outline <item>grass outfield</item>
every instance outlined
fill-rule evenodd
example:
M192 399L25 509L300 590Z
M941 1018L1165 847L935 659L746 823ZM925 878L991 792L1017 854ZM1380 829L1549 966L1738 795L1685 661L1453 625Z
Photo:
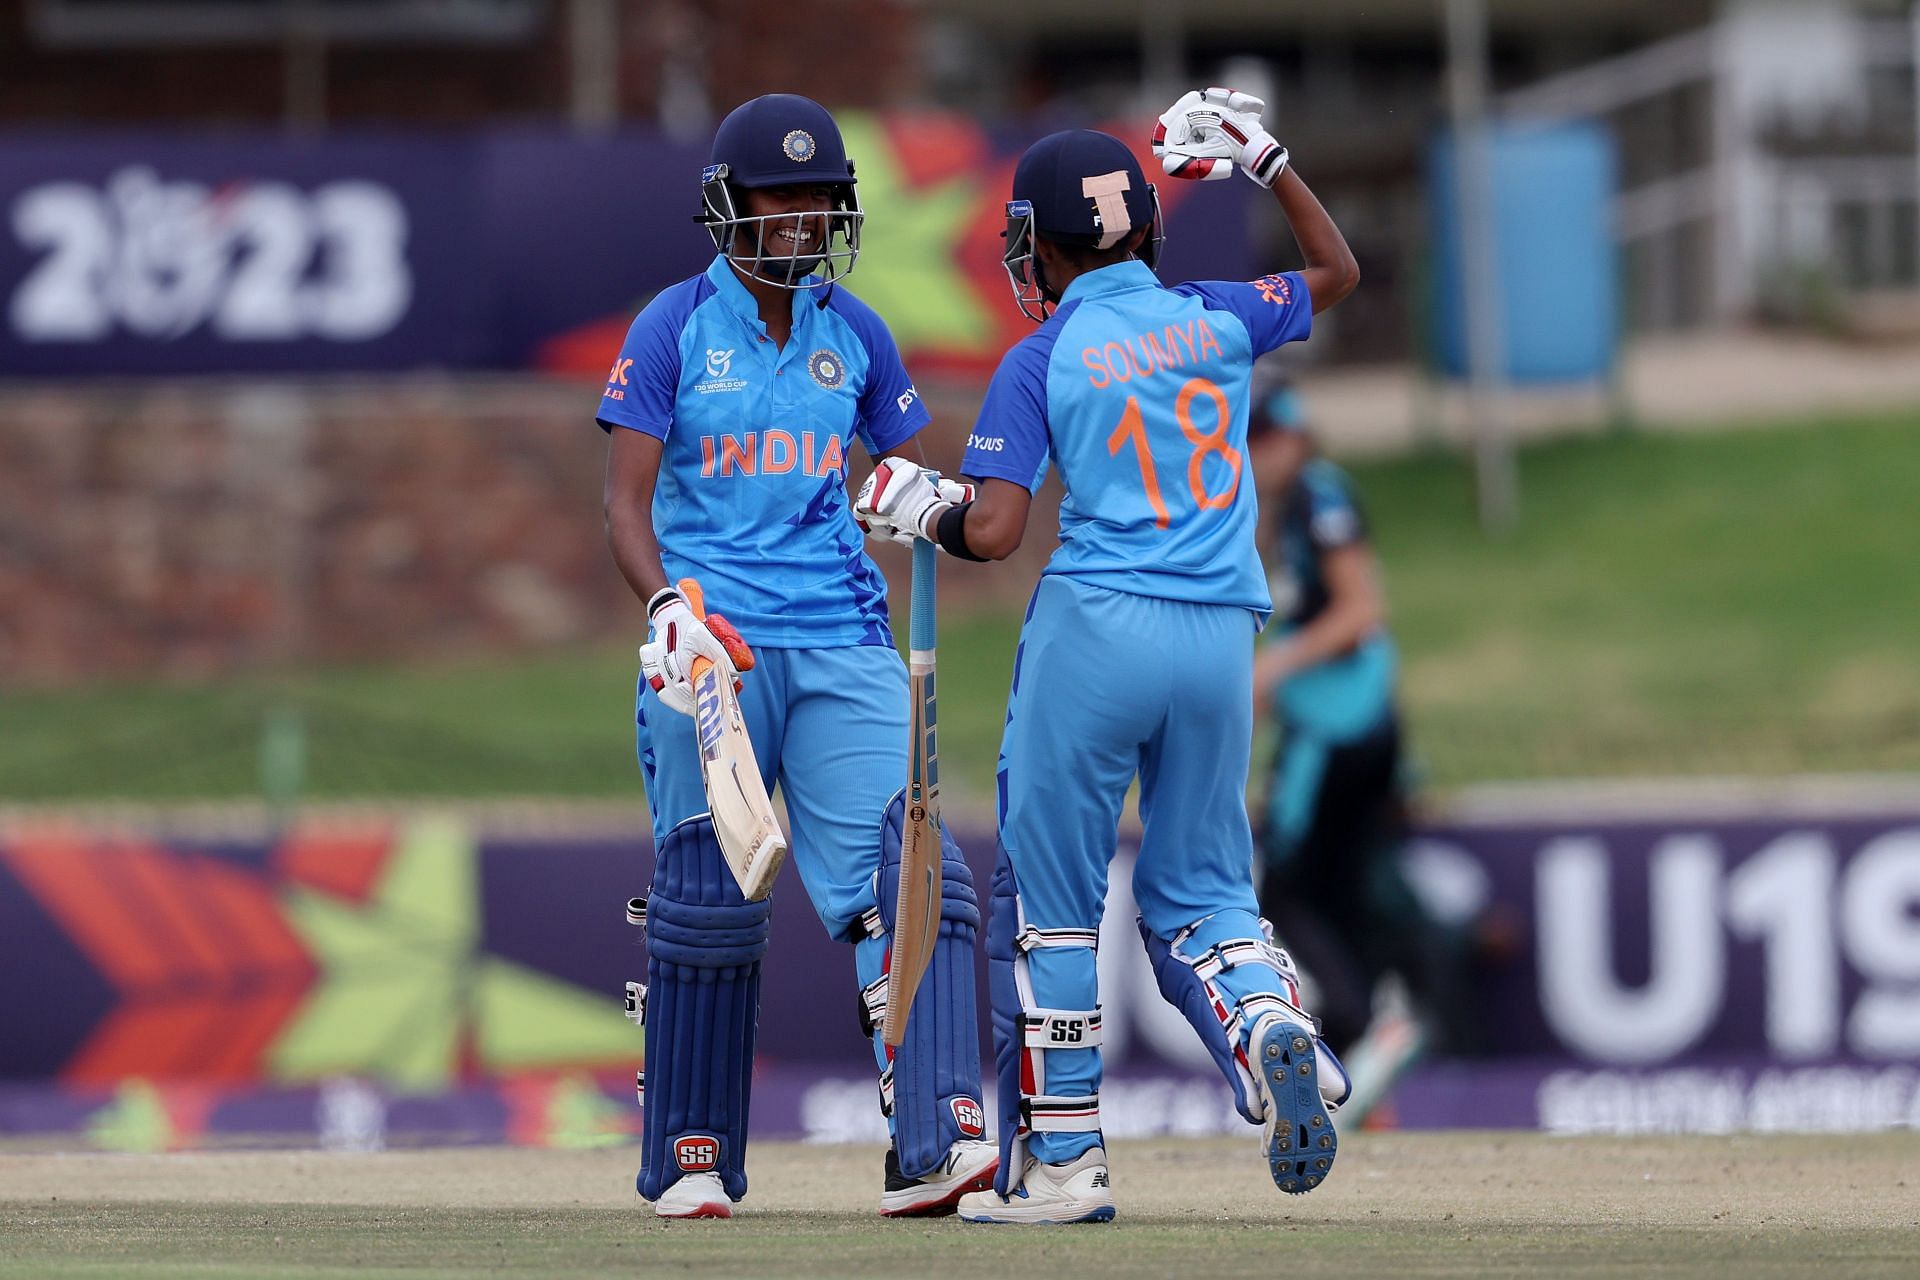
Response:
M1441 787L1513 778L1920 770L1920 561L1911 487L1920 470L1920 418L1906 415L1712 433L1616 435L1532 445L1521 454L1523 521L1514 536L1490 541L1476 529L1465 462L1447 455L1355 466L1386 567L1415 746L1429 781ZM629 713L633 657L625 645L509 663L325 671L280 686L257 681L8 694L0 703L0 799L25 800L117 796L163 799L256 794L266 708L293 706L306 733L306 788L312 796L451 795L635 795ZM954 801L989 797L1018 615L1013 607L967 614L950 606L941 622L942 762Z
M1344 1142L1334 1178L1308 1197L1284 1198L1267 1182L1250 1140L1116 1143L1112 1170L1121 1213L1115 1224L1064 1230L971 1227L953 1220L887 1223L876 1216L879 1149L762 1144L749 1156L753 1193L731 1223L665 1223L631 1197L632 1149L573 1153L504 1149L463 1149L364 1156L290 1152L156 1156L0 1156L0 1274L41 1278L179 1275L283 1278L645 1275L770 1276L1259 1276L1525 1276L1800 1277L1818 1269L1851 1277L1920 1275L1920 1136L1617 1139L1462 1133L1364 1134Z

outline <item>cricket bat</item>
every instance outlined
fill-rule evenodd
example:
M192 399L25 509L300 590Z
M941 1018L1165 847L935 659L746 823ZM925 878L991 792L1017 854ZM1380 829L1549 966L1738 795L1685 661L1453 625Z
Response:
M898 892L890 957L887 1007L882 1032L885 1045L900 1047L914 995L929 965L940 928L942 891L942 849L939 825L939 788L936 743L935 651L936 645L936 547L922 538L913 543L910 636L910 744Z
M767 897L789 848L778 823L749 738L732 680L710 659L696 657L689 676L695 699L695 718L702 776L718 841L745 899L752 901ZM695 579L685 578L676 585L692 612L703 620L707 617L702 592Z

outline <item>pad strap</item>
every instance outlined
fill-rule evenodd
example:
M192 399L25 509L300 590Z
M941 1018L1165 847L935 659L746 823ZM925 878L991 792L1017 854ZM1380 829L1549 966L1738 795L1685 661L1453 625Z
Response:
M1042 930L1023 923L1021 930L1016 939L1016 944L1022 952L1043 948L1079 947L1097 951L1098 931L1094 929L1063 928Z
M1102 1019L1100 1009L1087 1011L1068 1011L1048 1009L1023 1010L1019 1016L1023 1045L1029 1049L1060 1050L1094 1048L1102 1043Z
M1023 1128L1029 1131L1050 1132L1096 1132L1100 1131L1099 1096L1097 1091L1088 1096L1072 1097L1042 1095L1024 1098L1020 1101L1020 1113Z

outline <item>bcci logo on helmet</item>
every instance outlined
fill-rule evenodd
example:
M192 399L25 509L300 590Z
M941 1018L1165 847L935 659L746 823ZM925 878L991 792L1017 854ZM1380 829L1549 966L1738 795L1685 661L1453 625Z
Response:
M980 1103L972 1098L957 1097L951 1100L951 1110L960 1133L965 1137L978 1138L984 1134L984 1113Z
M828 389L836 389L843 384L845 377L844 364L835 352L827 349L821 349L813 353L808 359L808 370L813 379L822 387Z
M691 1135L679 1138L673 1143L674 1157L679 1168L685 1172L704 1172L716 1169L719 1155L719 1143L717 1138L703 1135Z
M801 129L794 129L785 135L782 145L785 156L798 163L803 163L812 159L817 151L817 142L810 133Z

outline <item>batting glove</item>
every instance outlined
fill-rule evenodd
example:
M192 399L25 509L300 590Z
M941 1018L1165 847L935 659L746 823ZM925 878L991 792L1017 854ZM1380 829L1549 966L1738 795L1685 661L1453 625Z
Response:
M1210 87L1203 92L1191 90L1162 114L1153 132L1152 149L1169 176L1199 181L1228 177L1236 166L1259 185L1270 188L1288 165L1289 153L1266 131L1260 119L1266 104L1256 96L1221 87Z
M855 520L869 536L910 546L917 538L931 538L926 529L929 518L947 507L973 501L974 486L945 479L938 472L902 458L888 457L880 459L873 472L863 483L854 503Z
M643 676L667 708L690 717L695 710L691 678L695 658L708 658L721 668L724 677L733 680L736 691L742 687L738 673L753 667L753 654L738 633L721 615L709 614L703 621L678 590L667 586L651 598L648 608L652 636L639 650Z

